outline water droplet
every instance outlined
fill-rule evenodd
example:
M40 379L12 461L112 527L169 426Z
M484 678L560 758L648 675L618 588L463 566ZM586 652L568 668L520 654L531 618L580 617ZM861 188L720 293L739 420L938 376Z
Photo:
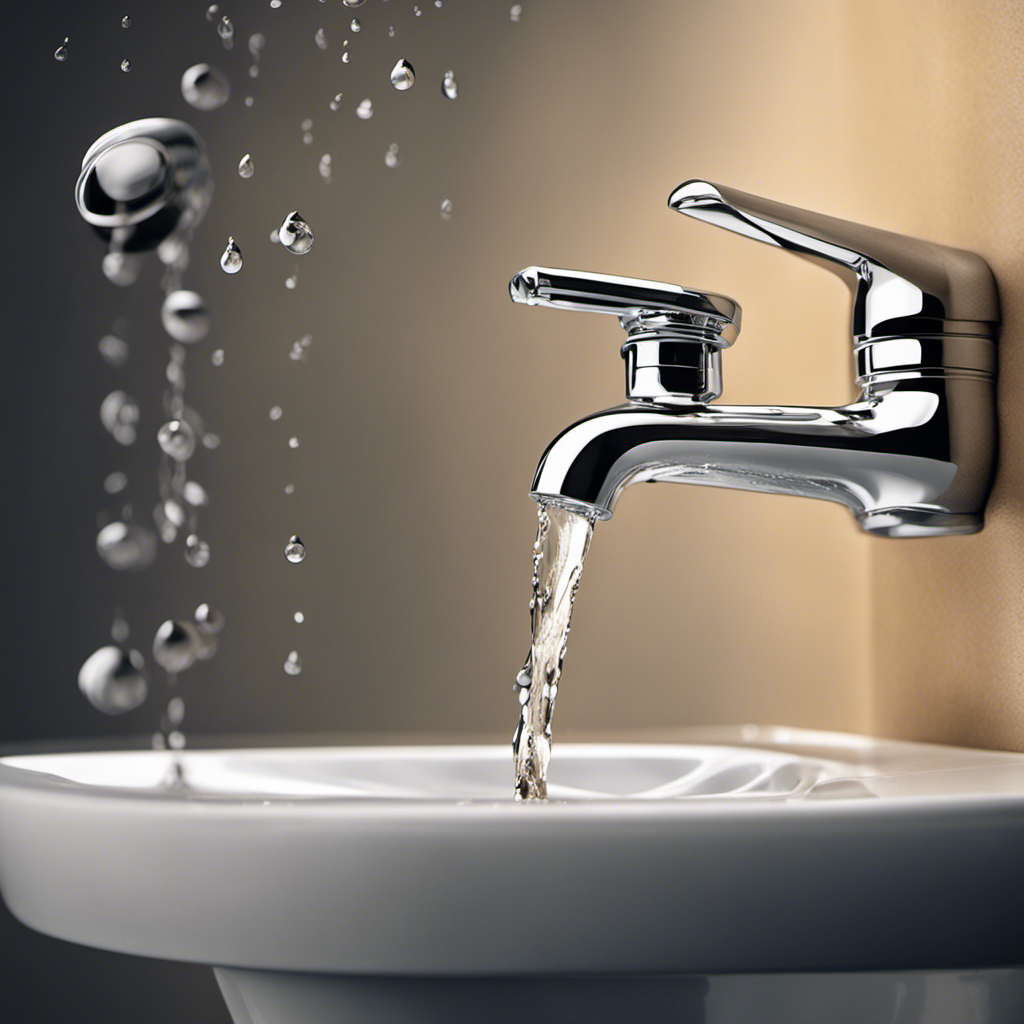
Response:
M421 10L418 6L414 6L413 10L415 17L419 17L423 14Z
M285 556L289 562L297 564L305 558L306 554L306 550L302 541L297 535L292 535L284 548Z
M312 342L312 335L306 335L293 343L289 352L289 357L294 361L305 361L306 353Z
M281 241L289 251L295 254L305 254L313 247L314 237L309 225L304 221L297 211L292 211L287 216L279 229L279 236Z
M321 27L315 32L315 41L317 46L322 50L326 50L329 45L328 40L323 28Z
M245 106L251 108L254 101L252 96L246 96L244 100Z
M253 64L249 69L249 74L250 78L254 78L258 77L259 73L259 69L258 65Z
M173 419L162 425L159 429L157 437L160 448L164 453L177 462L183 462L189 459L194 452L196 440L194 430L185 420Z
M303 131L310 131L313 127L313 121L311 118L307 118L302 122L301 127Z
M117 608L115 612L114 619L111 626L111 637L118 643L122 643L128 638L130 631L129 625L121 608Z
M303 143L306 145L311 145L313 141L313 134L310 132L306 132L303 136Z
M356 113L359 118L365 120L372 118L373 114L373 108L371 100L367 98L361 101L356 108Z
M451 199L446 198L441 201L440 208L440 215L443 220L448 221L452 218L453 210L453 205Z
M121 71L126 73L131 71L131 62L127 59L123 59L120 64Z
M131 26L131 19L129 15L126 15L122 18L121 23L122 27L126 29Z
M444 73L442 84L442 91L445 96L450 99L455 99L458 95L458 85L453 71L449 69Z
M225 351L219 348L214 350L211 356L211 360L214 366L219 366L223 365L225 357Z
M219 4L211 4L206 11L206 18L208 22L212 22L219 11Z
M300 657L297 652L293 650L289 654L284 664L284 670L288 675L295 676L301 673L302 669L302 662Z
M396 64L392 70L390 76L390 80L395 89L402 91L410 89L414 83L415 79L415 72L411 63L403 57Z
M288 443L290 448L295 449L299 448L300 444L298 437L294 436L290 438Z
M206 566L210 559L210 548L208 543L200 538L195 534L191 534L186 538L185 551L185 559L191 567L202 568Z
M304 614L300 611L296 611L293 617L295 622L300 624L304 622Z
M126 474L120 471L116 471L109 474L104 481L104 488L107 493L112 494L117 494L124 490L127 485L128 481Z
M188 68L184 73L181 80L181 92L186 102L195 109L206 111L217 109L228 101L230 90L228 81L220 70L208 64L201 63Z
M238 175L244 179L248 179L252 177L254 173L254 163L249 153L247 152L239 162L238 167Z
M278 244L280 241L278 228L274 228L270 233L269 237L272 244Z
M287 289L294 290L297 286L298 270L296 269L290 277L286 278L285 285Z
M186 517L186 511L183 505L179 501L174 498L168 498L159 505L163 520L170 523L176 527L180 527L185 523ZM156 513L154 518L157 518Z
M273 9L279 9L282 5L282 0L270 0L270 7Z
M394 27L395 26L391 25L388 30L388 35L393 38L395 33L394 31Z
M68 54L67 48L68 38L66 37L61 45L55 50L54 57L58 62L62 62L66 61Z
M361 24L358 18L353 18L350 24L350 28L353 33L357 33L361 31Z
M340 108L344 93L338 92L330 102L329 106L332 111L336 111Z
M209 313L204 301L198 293L186 290L177 290L169 294L162 305L161 318L165 331L177 342L192 343L203 340L208 334L210 327Z
M253 57L258 61L265 43L265 37L259 33L255 33L248 39L248 47Z
M400 164L401 158L397 142L389 145L384 158L385 165L390 168L396 167Z
M81 666L78 677L78 683L80 690L93 706L106 714L115 715L133 710L144 702L148 688L143 658L137 650L126 651L116 646L105 646L94 652Z
M101 338L98 344L98 349L105 362L114 367L120 367L127 361L129 354L129 346L124 340L111 334Z
M184 718L185 708L184 700L179 695L169 700L166 713L169 723L176 726L181 724Z
M194 618L200 629L212 633L220 633L225 626L225 615L205 602L198 606L194 614Z
M166 620L157 630L153 643L153 656L157 663L167 672L174 673L185 671L195 662L200 644L197 628L190 622L183 620Z
M233 237L229 236L226 247L220 259L220 266L225 273L232 275L237 273L242 269L243 261L241 251Z
M186 744L186 739L184 735L181 731L175 730L168 734L167 743L170 749L177 750L185 749ZM177 781L177 773L180 772L180 766L174 766L174 774L173 778Z
M365 0L343 0L344 6L351 8L356 8L361 7Z
M294 493L295 489L294 484L287 484L284 489L285 495L290 495Z
M208 449L215 449L220 446L221 440L218 434L208 432L202 436L202 444Z
M513 4L510 9L510 19L513 23L517 23L520 21L523 9L521 4Z
M136 426L139 420L140 412L137 402L123 391L115 390L106 396L101 405L99 414L101 422L118 443L127 446L133 444L136 439Z
M342 62L348 64L351 60L351 53L347 50L345 50L342 55Z
M177 526L170 519L167 514L167 502L161 502L156 505L153 510L153 518L159 532L161 540L166 544L170 544L174 542L177 536Z
M209 499L207 493L201 484L194 480L187 480L182 489L182 496L188 504L194 507L206 507L209 503Z
M322 178L329 182L331 181L332 161L330 154L324 154L321 158L319 164L319 172Z
M137 254L127 254L119 252L109 252L104 257L102 263L102 271L110 282L121 287L129 286L135 283L140 274L143 262L141 256Z
M102 528L97 535L96 542L97 551L101 558L110 568L120 571L134 571L143 569L151 565L157 554L157 540L155 534L138 524L115 521Z
M275 405L269 410L269 416L272 421L278 420L282 417L283 413L281 406Z
M220 20L217 27L217 31L222 40L230 40L233 38L234 28L231 19L225 15Z

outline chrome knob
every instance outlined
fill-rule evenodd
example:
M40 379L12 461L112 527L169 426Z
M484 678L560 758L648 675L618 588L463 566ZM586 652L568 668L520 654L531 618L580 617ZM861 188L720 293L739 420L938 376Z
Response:
M719 398L722 388L721 351L735 342L741 323L740 304L725 296L647 280L560 269L528 267L513 277L508 288L513 301L556 308L616 315L628 336L620 351L627 364L627 394L630 400L687 404Z

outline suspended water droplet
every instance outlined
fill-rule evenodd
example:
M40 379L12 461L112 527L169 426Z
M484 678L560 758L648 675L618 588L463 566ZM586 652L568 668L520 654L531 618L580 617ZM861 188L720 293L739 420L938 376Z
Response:
M401 158L397 142L389 145L384 158L385 165L390 168L396 167L400 164Z
M306 254L314 245L314 236L309 226L302 218L297 211L292 211L286 217L279 229L279 236L281 241L289 251L295 254Z
M161 310L161 319L165 330L176 342L193 343L203 340L208 334L210 327L209 313L204 301L198 293L186 290L175 290L166 297Z
M423 14L421 10L418 6L414 6L413 10L415 17L419 17Z
M361 23L358 18L353 18L350 24L350 28L353 33L357 33L361 31Z
M332 161L330 154L323 154L319 163L319 172L322 178L329 182L331 181Z
M96 540L97 551L101 558L110 568L120 571L136 571L148 567L156 557L157 549L157 540L155 534L138 524L116 521L108 524L99 531Z
M310 131L313 127L313 121L311 118L307 118L301 123L301 127L303 131Z
M246 96L244 100L245 106L251 108L253 105L254 101L252 96Z
M194 614L194 619L201 630L212 633L218 633L224 628L225 620L224 614L205 602L198 606Z
M442 84L442 91L445 96L450 99L455 99L458 95L458 85L453 71L449 69L444 73Z
M102 271L109 281L118 286L124 287L134 284L140 275L143 261L141 255L116 252L109 252L104 257L102 263Z
M185 705L184 701L179 695L169 700L166 712L169 723L176 726L183 722L185 710Z
M513 23L517 23L520 21L523 9L521 4L518 3L511 6L510 11L510 19Z
M225 15L220 20L217 27L218 34L222 40L229 40L233 38L234 28L233 24L230 18Z
M117 608L115 612L114 619L111 626L111 637L118 643L122 643L128 638L130 631L129 625L121 608Z
M323 28L321 26L316 32L314 38L317 46L322 50L326 50L329 45L328 40Z
M183 620L167 620L157 629L153 643L153 656L158 665L169 673L177 673L187 670L195 662L200 643L197 628L190 622Z
M259 73L259 66L255 64L249 67L249 74L250 78L254 78L258 77Z
M389 38L390 37L394 37L395 32L394 31L394 26L390 24L388 31Z
M288 443L290 448L295 449L299 448L300 444L298 437L294 436L290 438Z
M306 353L312 342L312 335L306 335L293 343L289 352L289 357L294 361L305 361Z
M182 489L182 495L186 502L193 507L206 507L209 503L209 498L203 486L194 480L187 480Z
M287 484L284 489L284 493L287 495L293 494L295 490L294 484Z
M361 7L365 0L343 0L344 6L351 8L356 8Z
M298 270L296 269L290 277L286 278L285 283L286 288L293 291L297 286Z
M94 652L81 666L78 676L79 689L94 707L109 715L121 714L135 709L145 701L148 688L144 667L144 659L137 650L125 650L116 646L105 646Z
M219 11L219 4L211 4L206 11L206 19L209 23L213 21Z
M117 494L124 490L127 485L128 480L126 474L120 471L116 471L109 474L104 481L104 490L110 494Z
M131 71L131 65L130 61L126 58L121 61L120 66L121 71L126 73Z
M313 141L313 134L310 132L306 132L303 136L303 143L306 145L311 145Z
M177 536L177 526L170 519L167 514L166 508L167 502L160 502L153 508L153 518L162 541L166 544L170 544L174 542Z
M284 664L284 670L288 675L295 676L301 673L302 669L302 662L300 657L297 652L293 650L289 654Z
M230 93L229 83L220 70L206 63L201 63L188 68L184 73L181 80L181 92L186 102L195 109L207 111L219 108L228 100Z
M345 50L342 55L342 62L348 64L351 60L351 53L347 50Z
M186 748L186 738L181 731L175 730L168 734L167 740L167 744L170 749L179 750ZM178 776L181 771L180 766L174 765L171 770L172 774L172 780L171 785L180 784Z
M115 390L107 395L100 407L100 419L102 424L118 443L127 446L133 444L137 437L136 427L141 413L136 400L121 390Z
M272 244L278 244L280 241L279 232L277 228L274 228L270 233L269 237Z
M131 26L131 19L129 15L126 15L122 18L121 23L122 27L126 29Z
M296 611L293 617L295 622L300 624L304 622L304 615L302 611Z
M203 435L202 440L204 447L211 450L219 447L221 440L218 434L208 432Z
M58 46L54 54L55 59L59 62L63 62L66 61L68 54L67 46L69 39L65 37L64 42Z
M281 406L275 405L269 410L269 416L272 421L277 421L282 417L283 413Z
M210 560L210 545L193 533L186 538L185 551L185 560L192 566L196 568L204 568Z
M223 349L219 348L214 350L211 356L211 361L215 367L223 365L225 357L225 353Z
M279 9L282 5L282 0L270 0L270 7L273 9Z
M452 218L453 210L453 205L451 199L445 198L441 201L440 208L440 215L443 220L448 221Z
M265 37L260 33L256 33L251 35L248 41L248 47L253 57L258 61L265 43Z
M402 57L395 65L390 74L390 80L395 89L402 91L408 90L414 84L415 78L415 72L411 63Z
M372 118L373 114L373 108L371 100L367 98L361 101L356 108L356 113L359 118L365 120Z
M340 108L343 95L343 93L339 92L333 98L328 105L332 111L336 111Z
M292 535L284 548L285 556L289 562L296 564L302 561L306 555L306 550L302 541L297 535Z
M165 423L159 428L157 437L159 446L164 453L177 462L187 461L194 454L196 439L192 428L184 419L174 419Z
M244 179L252 178L254 172L254 163L249 153L246 153L239 162L238 167L238 175Z
M185 508L179 501L174 498L169 498L161 503L160 508L162 512L163 519L176 527L180 527L185 524L187 514Z
M243 263L243 258L239 247L233 237L229 236L226 247L220 259L220 266L225 273L232 275L237 273L242 269Z
M127 361L129 354L129 346L124 340L112 334L108 334L101 338L98 344L98 349L105 362L114 367L120 367Z

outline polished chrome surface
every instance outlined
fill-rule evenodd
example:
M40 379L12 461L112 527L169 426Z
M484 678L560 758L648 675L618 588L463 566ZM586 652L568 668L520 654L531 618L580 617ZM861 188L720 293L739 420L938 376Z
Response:
M672 209L817 261L849 278L854 293L853 336L859 400L842 407L748 407L707 404L721 393L721 353L739 328L739 306L723 297L651 282L530 267L512 280L511 293L516 302L616 313L629 334L622 353L627 363L627 404L592 415L564 430L547 449L536 472L531 496L609 519L620 493L633 483L663 481L700 484L828 499L849 507L865 530L884 536L907 537L973 533L981 529L996 453L995 380L999 307L994 279L985 261L974 254L805 211L695 179L676 188L668 202ZM702 301L728 319L729 341L658 333L658 324L670 324L684 302L691 316Z

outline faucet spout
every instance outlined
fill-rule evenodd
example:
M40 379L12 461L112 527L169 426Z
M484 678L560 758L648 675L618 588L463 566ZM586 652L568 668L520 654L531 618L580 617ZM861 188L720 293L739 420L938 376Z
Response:
M555 439L540 460L531 491L533 498L608 519L623 491L634 483L660 481L697 484L834 500L851 510L864 530L884 536L903 537L974 533L981 529L983 509L990 484L995 431L994 417L983 413L993 407L990 382L967 378L923 378L898 381L842 407L751 407L718 405L660 406L633 402L597 413L572 425Z

